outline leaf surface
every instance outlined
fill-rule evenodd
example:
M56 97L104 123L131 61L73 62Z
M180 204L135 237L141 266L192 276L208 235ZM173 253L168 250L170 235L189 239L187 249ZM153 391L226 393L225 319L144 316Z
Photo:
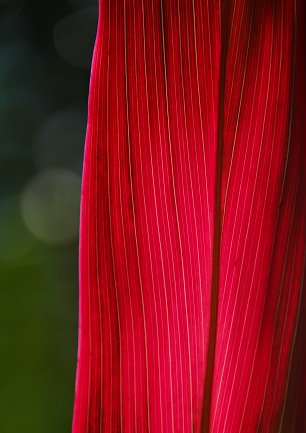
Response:
M232 0L219 2L210 0L100 0L99 23L92 68L83 176L80 242L80 302L79 347L73 433L146 432L256 433L261 432L306 432L306 419L302 404L306 389L306 379L305 232L305 77L304 42L305 6L301 0Z

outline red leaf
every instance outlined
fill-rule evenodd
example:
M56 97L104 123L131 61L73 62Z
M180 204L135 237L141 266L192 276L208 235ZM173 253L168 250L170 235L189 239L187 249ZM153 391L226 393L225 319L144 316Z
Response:
M209 432L213 433L306 432L306 418L303 406L306 389L306 301L304 273L306 235L305 168L305 6L301 0L210 0L100 0L99 24L93 60L83 177L80 246L80 303L79 348L73 433L146 432Z

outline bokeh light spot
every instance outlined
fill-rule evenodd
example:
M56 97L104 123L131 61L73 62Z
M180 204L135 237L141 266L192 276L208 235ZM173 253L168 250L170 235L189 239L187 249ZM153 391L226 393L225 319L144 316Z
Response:
M90 68L94 42L95 38L98 12L97 7L88 7L90 8L85 8L71 14L57 23L54 28L54 44L59 54L68 62L76 66Z
M50 169L41 171L33 178L27 184L23 193L21 203L24 220L28 228L37 238L48 243L55 244L64 243L76 239L78 235L79 213L79 202L81 183L81 177L69 170L61 169Z
M67 109L58 112L48 118L39 131L36 138L33 149L33 158L38 168L63 167L70 168L81 174L83 151L85 139L86 123L86 113L75 109Z

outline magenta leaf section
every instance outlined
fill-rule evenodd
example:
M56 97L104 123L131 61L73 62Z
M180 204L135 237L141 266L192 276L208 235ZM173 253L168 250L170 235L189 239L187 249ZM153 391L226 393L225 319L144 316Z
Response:
M306 113L305 6L300 0L100 0L99 21L92 68L82 190L80 244L80 302L79 343L73 433L302 433L306 431L305 397L306 393L306 291L304 274L306 237L305 162Z

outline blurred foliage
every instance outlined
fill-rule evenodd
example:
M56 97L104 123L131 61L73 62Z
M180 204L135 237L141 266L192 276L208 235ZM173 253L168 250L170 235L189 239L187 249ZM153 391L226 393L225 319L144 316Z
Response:
M98 9L96 0L0 0L0 272L1 304L0 325L1 353L0 396L0 433L59 433L71 430L77 348L78 267L78 222L81 172L86 122L87 99L91 59L96 29Z

